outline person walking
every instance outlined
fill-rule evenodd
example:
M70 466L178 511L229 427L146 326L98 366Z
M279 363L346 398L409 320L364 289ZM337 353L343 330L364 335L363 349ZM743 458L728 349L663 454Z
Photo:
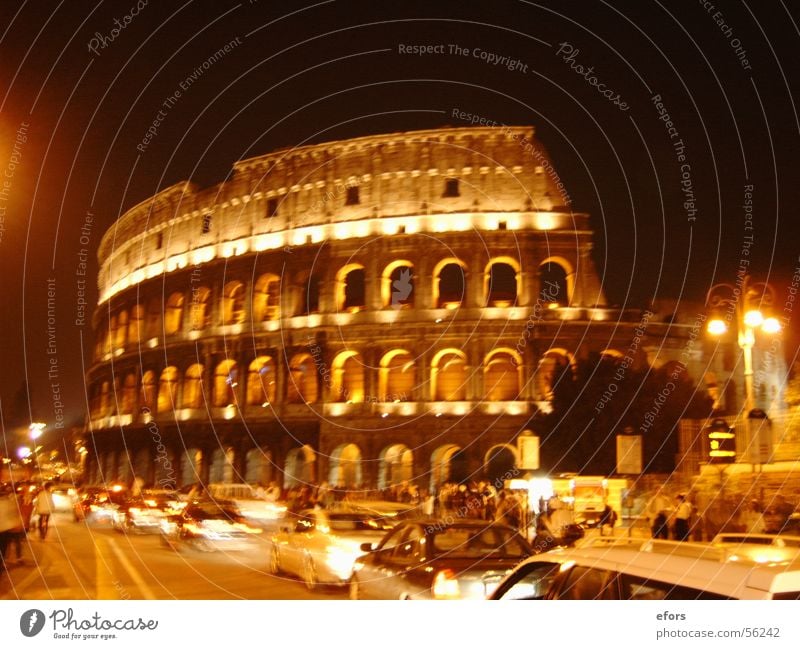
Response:
M688 539L690 528L690 520L693 509L691 503L686 499L685 495L681 494L677 496L678 503L674 513L673 524L673 540L684 541Z
M49 527L49 519L54 510L54 504L51 489L52 485L48 482L44 486L42 490L37 494L34 504L34 508L38 515L39 519L38 527L40 539L45 541Z

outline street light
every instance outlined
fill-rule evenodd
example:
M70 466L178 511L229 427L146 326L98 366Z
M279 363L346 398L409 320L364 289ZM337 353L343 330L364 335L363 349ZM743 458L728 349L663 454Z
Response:
M710 319L707 325L707 332L716 337L724 335L729 330L729 323L736 315L737 341L743 353L745 385L745 411L749 413L755 406L753 378L753 351L757 330L770 335L778 334L781 330L781 326L777 318L765 316L760 307L770 307L774 302L775 291L769 284L762 282L751 283L749 275L745 275L740 289L728 283L716 284L709 289L706 298L706 306L719 315L726 307L727 318L717 317ZM723 296L723 290L729 294Z

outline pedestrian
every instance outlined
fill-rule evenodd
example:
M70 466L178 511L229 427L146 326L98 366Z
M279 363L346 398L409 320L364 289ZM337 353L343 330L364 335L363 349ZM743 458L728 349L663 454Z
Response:
M600 531L600 535L603 536L604 534L605 527L608 526L610 531L610 535L613 536L613 529L617 520L617 514L610 505L606 502L599 518L598 527Z
M16 504L12 494L8 493L6 489L0 485L0 573L6 571L5 553L12 534L12 530L17 522L13 512L16 508Z
M677 505L673 517L673 539L679 541L687 541L690 529L690 520L693 509L691 504L686 498L684 494L677 495Z
M54 504L51 492L52 483L46 482L42 490L37 494L34 505L35 510L38 514L39 520L38 526L40 539L45 541L49 527L49 519L54 510Z

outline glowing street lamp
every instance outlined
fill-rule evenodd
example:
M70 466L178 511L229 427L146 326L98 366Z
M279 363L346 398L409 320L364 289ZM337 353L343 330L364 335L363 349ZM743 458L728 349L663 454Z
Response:
M34 422L29 425L29 433L31 438L34 442L43 434L46 424L41 422Z

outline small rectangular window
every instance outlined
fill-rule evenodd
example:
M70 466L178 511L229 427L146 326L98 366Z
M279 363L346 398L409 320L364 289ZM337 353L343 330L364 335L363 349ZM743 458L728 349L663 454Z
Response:
M156 249L161 249L163 245L163 232L158 232L156 238Z
M210 214L203 215L201 234L208 234L211 229L211 223L212 215Z
M269 218L274 217L278 215L279 206L279 202L278 198L270 198L267 200L266 213L266 217Z
M498 230L507 230L507 222L505 221L499 221L498 224Z
M360 203L359 192L359 186L348 186L346 196L345 205L356 205Z
M445 185L443 197L456 197L460 196L459 187L459 180L454 178L449 178L445 180Z

